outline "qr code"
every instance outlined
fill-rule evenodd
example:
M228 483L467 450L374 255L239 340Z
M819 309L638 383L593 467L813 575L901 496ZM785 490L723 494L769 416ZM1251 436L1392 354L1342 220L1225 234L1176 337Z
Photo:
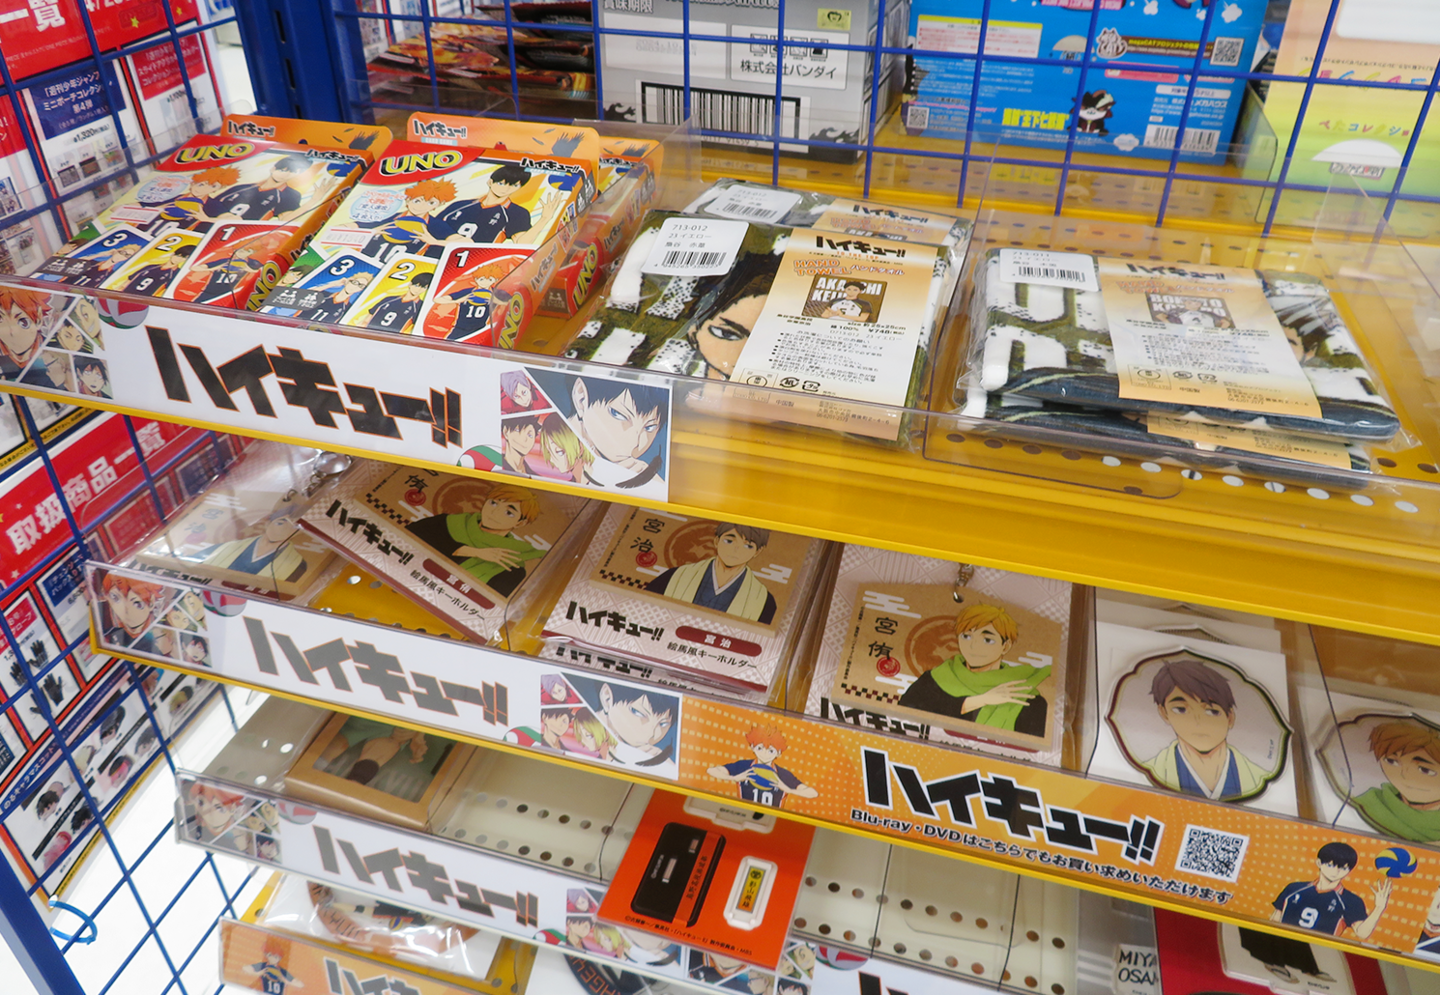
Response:
M922 130L928 127L929 108L921 105L912 103L906 107L906 119L905 123L907 128Z
M1239 65L1244 46L1244 39L1236 37L1221 37L1214 40L1210 59L1210 65L1217 67L1235 67Z
M1250 837L1187 824L1181 843L1179 855L1175 869L1232 883L1237 881Z

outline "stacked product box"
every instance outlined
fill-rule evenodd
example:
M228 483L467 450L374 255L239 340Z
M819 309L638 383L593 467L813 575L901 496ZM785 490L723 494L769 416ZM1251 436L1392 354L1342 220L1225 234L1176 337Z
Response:
M490 344L495 285L575 217L585 177L584 163L538 161L519 153L398 141L368 171L353 194L318 233L282 283L261 305L265 313L449 340Z
M877 68L871 53L824 46L873 47L880 32L887 47L901 47L909 9L905 0L881 5L875 1L836 8L830 0L794 0L783 5L785 42L810 42L816 47L785 47L783 62L784 93L776 109L777 26L774 8L758 4L715 5L688 11L691 34L730 37L732 42L692 41L689 62L688 115L699 128L734 133L719 140L757 148L771 149L777 123L782 150L838 161L854 161L855 150L782 141L788 139L826 143L857 143L867 139L871 123L874 72L879 72L880 113L900 83L897 57L885 55ZM685 65L682 32L687 10L683 0L607 4L599 15L602 29L648 34L602 34L606 119L677 126L687 118Z
M987 57L1049 62L986 61L981 72L972 122L971 94L975 84L975 61L921 53L977 53L985 0L911 0L910 43L916 49L901 111L908 134L964 140L967 132L1021 144L1064 147L1073 120L1077 150L1169 158L1174 148L1191 83L1189 72L1205 38L1201 69L1248 70L1266 11L1266 0L1229 0L1216 8L1188 0L1103 1L1097 16L1088 72L1083 64L1092 15L1091 0L1042 0L1036 5L992 4L984 50ZM1187 160L1206 161L1222 157L1234 133L1244 94L1245 80L1201 75L1195 85L1181 146Z
M225 307L252 309L288 268L292 260L362 172L379 129L271 119L246 119L243 123L286 140L198 135L157 164L156 173L86 225L36 272L38 279ZM326 147L347 142L347 135L360 140L353 148ZM237 121L227 118L227 131Z

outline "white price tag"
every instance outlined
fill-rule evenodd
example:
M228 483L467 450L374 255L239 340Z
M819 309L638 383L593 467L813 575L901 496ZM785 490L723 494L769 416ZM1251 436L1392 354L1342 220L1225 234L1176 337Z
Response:
M727 187L718 197L703 208L707 214L728 218L769 224L779 222L802 200L799 194L779 189L738 186Z
M1085 254L1013 249L1001 249L1000 254L1001 280L1012 283L1027 283L1098 292L1100 288L1093 258Z
M749 226L744 222L685 217L665 219L641 271L648 274L674 276L708 276L726 274L733 266Z

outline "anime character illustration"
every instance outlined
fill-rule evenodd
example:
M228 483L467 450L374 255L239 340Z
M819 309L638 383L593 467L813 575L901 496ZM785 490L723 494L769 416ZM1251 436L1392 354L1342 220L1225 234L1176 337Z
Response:
M382 221L371 223L357 222L361 227L373 228L375 232L360 250L361 254L385 261L397 253L420 253L426 246L443 244L443 239L434 237L430 232L431 218L455 198L457 191L453 182L448 180L425 180L411 186L404 193L404 207L401 212Z
M781 809L788 794L803 798L816 798L819 791L802 782L792 771L778 765L776 761L787 745L785 737L778 728L753 726L745 736L754 759L743 759L708 769L708 774L717 779L737 783L741 801Z
M38 352L45 337L46 320L51 312L48 298L42 295L8 288L0 288L0 379L14 379L27 367Z
M1277 936L1241 927L1239 931L1241 948L1264 965L1268 971L1281 980L1292 984L1301 981L1303 976L1322 983L1335 981L1332 977L1324 973L1317 963L1313 950L1308 943L1294 938Z
M299 550L289 541L296 531L295 519L303 509L296 500L294 492L285 494L268 515L257 524L260 534L211 545L199 551L198 558L205 564L243 574L290 582L297 580L309 566Z
M144 247L143 243L126 242L108 250L89 253L84 271L68 278L66 282L82 286L95 286L102 283L117 271L130 259L139 253Z
M1168 789L1220 800L1235 800L1257 796L1276 774L1254 762L1228 744L1228 736L1237 719L1235 695L1227 677L1217 669L1187 654L1163 661L1151 681L1151 696L1161 717L1175 733L1175 739L1152 758L1139 764L1155 782Z
M449 340L462 340L485 330L489 326L491 308L493 301L493 289L499 281L500 275L495 272L493 267L482 267L469 275L471 284L436 299L438 303L450 305L454 308L453 322L445 336Z
M141 580L115 573L107 573L101 584L101 594L107 606L110 622L104 633L105 642L116 647L127 647L137 652L154 652L153 638L148 630L157 619L170 590L161 584ZM106 730L102 725L101 738L103 746Z
M78 393L82 396L105 398L112 398L113 394L109 380L107 363L99 358L79 356L74 358L74 366L78 387Z
M645 457L664 429L669 413L669 391L665 388L619 380L564 376L570 389L559 397L570 403L570 410L564 413L570 420L581 440L596 458L584 471L584 480L590 484L624 490L636 490L658 477L663 470L663 457L656 455L646 462ZM553 399L557 397L555 391L547 391Z
M594 914L598 912L599 904L587 889L567 889L566 896L566 910L568 914Z
M417 520L407 527L410 532L458 565L461 570L503 597L509 597L526 577L529 563L541 559L546 551L514 535L513 531L533 521L540 515L540 503L531 491L508 484L500 484L491 488L479 510L474 512L437 515Z
M297 153L284 156L273 164L269 176L257 183L239 183L208 199L203 209L207 218L218 220L251 221L274 220L278 222L289 222L305 210L306 201L321 202L341 179L331 174L319 163L312 164L307 156ZM295 184L312 171L316 173L308 195L303 195Z
M1414 842L1440 842L1440 730L1416 718L1397 718L1376 724L1370 731L1368 745L1384 776L1385 783L1371 788L1352 799L1352 803L1368 823L1389 835Z
M689 968L689 977L700 982L716 986L724 990L746 993L750 995L773 995L774 976L754 968L742 961L722 955L692 951Z
M59 349L74 353L91 353L95 351L95 343L79 325L74 322L78 308L72 311L70 319L63 323L55 333L49 344Z
M859 296L865 291L865 283L855 280L849 280L843 285L843 297L832 300L826 310L822 312L821 317L834 318L858 322L868 322L874 319L873 307Z
M1350 845L1340 842L1330 842L1321 847L1316 858L1317 875L1313 880L1289 883L1274 900L1270 920L1338 936L1348 927L1359 941L1368 940L1389 902L1392 884L1387 876L1370 888L1376 905L1368 913L1364 900L1344 886L1344 881L1357 865L1358 854Z
M1440 959L1440 888L1437 888L1431 899L1415 950L1416 954L1431 960Z
M610 760L610 753L617 741L600 719L587 709L582 708L573 713L570 734L561 737L560 744L564 752L606 761Z
M497 244L503 243L534 244L543 238L564 203L559 193L548 185L541 194L534 214L512 202L511 198L532 179L532 173L519 164L505 164L493 171L486 180L486 192L479 198L457 202L427 223L428 232L433 238L454 242L458 241Z
M686 333L687 340L701 362L694 372L708 379L728 381L763 310L770 288L769 279L755 279L721 310L699 323L693 323Z
M153 630L152 651L157 655L172 659L178 658L179 654L178 633L168 628L158 627Z
M527 477L531 476L527 459L534 447L539 433L540 422L535 416L523 415L501 420L500 429L502 445L500 452L489 446L478 446L466 452L460 461L459 465Z
M1083 93L1078 105L1076 129L1078 133L1108 135L1109 131L1104 122L1112 117L1114 113L1115 98L1104 90Z
M157 262L150 263L136 270L128 279L123 289L127 292L145 296L158 297L164 293L184 263L193 254L195 246L189 245L181 245L172 252L164 256Z
M797 978L810 979L813 975L816 962L816 954L814 948L804 943L798 943L788 951L786 960L782 962L782 972Z
M399 292L382 298L353 318L350 323L358 326L402 333L409 330L417 316L425 294L432 281L433 275L429 273L421 273L412 278Z
M169 610L164 619L165 623L175 629L185 631L198 631L200 626L195 617L190 613L189 599L194 596L192 592L187 592L176 605Z
M246 972L259 978L261 982L261 990L264 995L285 995L286 988L302 989L305 985L283 966L283 962L289 951L289 940L270 934L266 934L262 961L243 967Z
M262 268L262 263L253 259L259 248L257 242L239 244L228 256L212 262L194 264L189 271L189 275L199 274L207 276L206 284L194 298L195 303L213 303L233 296L238 286L246 279Z
M509 730L505 741L528 747L547 748L556 752L563 752L563 739L571 733L576 709L568 707L542 708L539 729L524 726Z
M192 176L188 190L164 205L156 221L189 229L204 218L210 201L224 190L240 180L239 168L228 166L205 168Z
M523 371L513 370L504 372L500 376L501 397L500 402L502 415L520 413L543 408L548 406L544 400L538 396L529 378Z
M576 704L587 708L610 738L608 762L623 766L655 768L674 763L677 738L678 703L674 697L649 689L608 682L566 673L564 679L577 697Z
M771 624L778 606L775 597L747 565L769 544L770 530L729 523L717 523L714 530L715 556L670 568L646 585L646 590L672 599L763 624Z
M209 668L211 664L206 639L200 636L187 633L181 636L181 662L193 667Z
M797 981L781 979L778 984L777 995L808 995L808 988L803 984Z
M630 941L617 927L607 924L595 923L592 929L593 940L588 948L603 955L617 959L627 959L631 945Z
M180 714L189 704L195 693L194 689L190 687L183 687L174 692L167 705L169 715L173 718Z
M999 729L1041 737L1046 735L1052 667L1005 662L1004 657L1019 639L1019 627L1008 611L998 606L978 603L962 608L953 623L960 652L918 677L901 695L898 705L949 716Z
M248 852L248 836L238 823L247 800L244 795L197 782L192 784L187 798L192 813L187 820L186 832L192 840L200 843L227 847L242 852Z
M526 465L532 475L563 480L578 484L583 482L586 470L594 461L594 457L564 420L553 415L544 419L541 425L539 437L539 454L526 455Z
M70 356L63 352L47 349L41 353L39 362L32 365L30 370L22 378L22 382L33 385L75 393L77 388Z
M425 733L365 718L351 717L341 728L321 752L315 766L327 773L364 785L376 780L382 769L404 751L403 760L412 766L424 763L431 749Z
M576 916L567 915L564 942L575 949L590 950L591 936L595 922L590 914Z
M357 271L347 275L339 281L325 286L321 290L331 292L314 306L296 309L292 316L304 320L337 323L371 281L371 274Z

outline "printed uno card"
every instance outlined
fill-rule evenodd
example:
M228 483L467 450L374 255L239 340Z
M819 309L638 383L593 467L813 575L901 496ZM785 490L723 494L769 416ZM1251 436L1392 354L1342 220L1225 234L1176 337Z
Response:
M263 223L218 224L195 249L166 295L172 299L232 308L244 308L268 264L278 277L278 268L273 259L295 235L292 230Z
M482 337L489 329L492 316L493 289L500 280L529 256L532 249L516 247L480 247L461 245L448 248L443 255L415 323L417 333L426 337L460 341L471 341Z
M202 241L203 233L178 228L156 238L101 284L102 289L116 290L151 297L161 297L175 280L180 270Z
M412 330L429 287L433 281L436 265L435 260L421 256L401 255L390 262L352 306L342 320L345 324L398 334L406 334Z
M381 269L378 261L347 251L336 256L307 274L293 286L279 287L267 297L262 310L269 313L274 307L291 316L308 321L338 323L353 306Z
M100 286L133 257L141 252L152 239L129 225L118 226L63 255L57 254L45 262L34 274L37 279L56 281L78 286Z

